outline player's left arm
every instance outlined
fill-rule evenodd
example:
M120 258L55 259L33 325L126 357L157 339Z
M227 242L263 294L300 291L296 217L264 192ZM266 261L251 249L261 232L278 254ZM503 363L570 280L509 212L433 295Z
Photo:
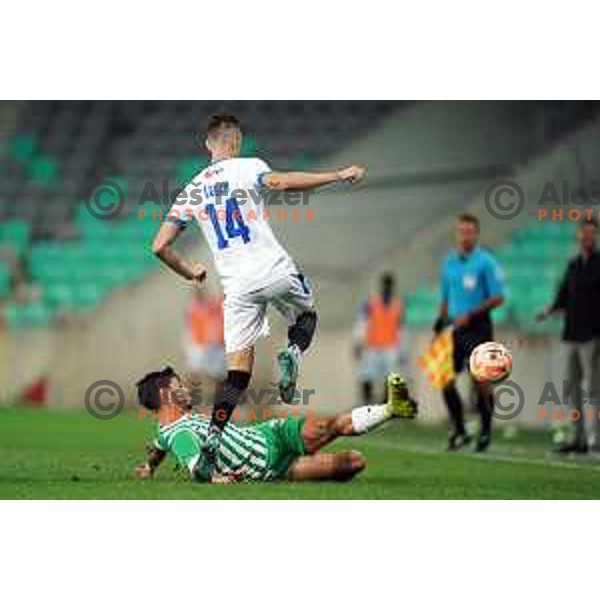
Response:
M475 320L482 317L503 304L505 299L504 284L504 279L501 267L494 259L490 258L485 264L482 272L483 284L487 292L487 298L477 307L468 313L455 320L454 326L464 326Z
M348 167L333 171L317 172L282 172L270 171L261 175L260 180L260 184L264 187L271 190L304 190L313 189L325 185L338 182L342 182L357 183L364 178L365 170L362 166L353 165Z

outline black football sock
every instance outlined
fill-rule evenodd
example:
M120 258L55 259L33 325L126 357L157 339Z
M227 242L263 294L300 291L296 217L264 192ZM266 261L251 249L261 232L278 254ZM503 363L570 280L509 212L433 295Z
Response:
M454 432L461 435L465 434L464 420L462 402L459 394L454 384L450 384L443 389L443 396L448 410L449 416L454 428Z
M369 405L372 403L373 393L373 386L371 381L363 381L361 386L362 388L363 405Z
M477 407L479 412L481 423L480 435L488 437L491 435L491 430L494 405L493 404L494 400L492 394L480 388L477 393Z
M251 375L245 371L228 371L227 378L219 387L217 391L215 404L213 408L209 430L209 435L220 435L230 419L238 403L240 398L249 385Z

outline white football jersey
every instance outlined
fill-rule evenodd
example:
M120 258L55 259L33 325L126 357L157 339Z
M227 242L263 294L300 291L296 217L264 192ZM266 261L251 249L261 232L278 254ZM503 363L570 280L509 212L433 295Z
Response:
M261 288L281 277L297 272L293 261L276 239L270 226L264 204L262 177L271 170L265 162L257 158L234 158L215 162L200 172L175 199L169 213L168 221L184 228L192 219L196 219L210 247L225 293L247 292Z

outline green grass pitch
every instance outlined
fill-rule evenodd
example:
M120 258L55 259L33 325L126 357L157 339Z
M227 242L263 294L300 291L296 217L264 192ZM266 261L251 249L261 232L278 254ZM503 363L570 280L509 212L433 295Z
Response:
M331 448L357 448L367 456L368 468L351 483L286 483L215 485L199 485L186 482L168 461L153 481L138 482L131 477L132 468L144 457L144 444L151 434L151 423L139 423L134 413L125 413L112 421L97 421L86 413L59 411L39 411L13 408L0 410L0 498L107 499L394 499L412 498L423 499L600 498L600 458L557 459L548 455L548 434L521 432L513 442L496 441L487 455L477 455L470 451L450 454L444 452L445 433L442 429L395 421L368 435L336 442Z

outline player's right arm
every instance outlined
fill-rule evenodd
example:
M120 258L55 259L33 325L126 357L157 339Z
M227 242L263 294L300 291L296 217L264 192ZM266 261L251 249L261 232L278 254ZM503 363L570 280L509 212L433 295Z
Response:
M161 226L154 239L152 246L153 253L166 265L172 270L187 280L201 283L206 277L207 270L205 265L201 263L193 264L185 260L172 246L173 242L176 240L180 233L181 229L176 223L168 222L164 222Z
M146 461L138 466L134 471L135 475L138 479L148 479L152 478L156 470L161 465L167 454L165 450L158 448L156 443L147 447L147 457Z
M325 185L338 182L344 182L357 183L363 179L365 170L362 166L353 165L348 167L333 171L321 172L279 172L273 171L265 173L261 178L261 183L265 188L275 190L304 190L316 188Z

